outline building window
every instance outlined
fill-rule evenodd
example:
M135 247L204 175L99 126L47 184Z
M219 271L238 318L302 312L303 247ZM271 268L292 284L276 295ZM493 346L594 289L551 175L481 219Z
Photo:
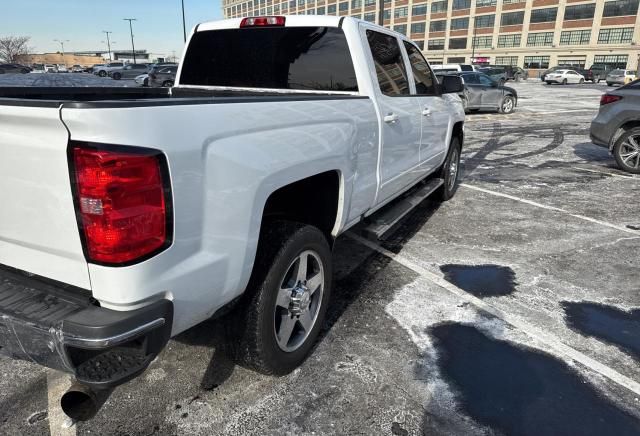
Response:
M524 18L524 11L520 11L516 12L504 13L501 16L501 21L500 26L516 25L523 24Z
M476 7L484 7L495 6L496 4L496 0L476 0Z
M365 0L364 2L365 6L372 6L376 5L377 1L378 0Z
M480 36L476 37L473 37L472 42L472 47L479 48L491 48L492 44L492 36Z
M423 22L419 22L421 23L412 23L411 26L411 33L424 33L426 29L426 24Z
M588 45L590 41L591 29L587 30L567 31L561 31L560 41L560 45Z
M463 17L465 18L460 18L452 19L450 23L450 29L453 30L464 30L468 29L469 25L469 18L467 17Z
M324 15L325 13L325 7L318 7L317 12L318 15Z
M539 69L545 69L549 68L550 56L524 56L524 68Z
M594 55L594 64L602 64L609 65L614 68L626 69L627 65L628 57L627 55Z
M427 6L426 4L423 4L419 5L414 5L412 8L412 14L413 16L420 15L426 15L427 11Z
M584 69L585 63L586 62L584 58L580 59L575 59L559 57L558 62L559 65L568 66L572 67L570 68Z
M364 19L365 21L375 23L376 17L376 13L374 12L370 12L372 13L365 13L364 15Z
M391 10L387 9L383 11L383 19L386 20L390 20L391 18Z
M335 14L336 12L336 5L334 4L332 5L328 5L327 8L327 13L330 14Z
M603 17L622 16L629 16L637 14L640 1L638 0L618 0L614 1L610 1L606 2L604 6Z
M564 21L570 20L591 19L594 17L595 9L595 2L590 4L584 4L572 6L567 6L565 10Z
M496 56L495 64L497 65L512 66L517 66L518 62L518 57L516 56Z
M467 38L450 38L449 41L449 49L466 49L467 43Z
M448 1L436 1L438 2L433 2L431 6L431 13L438 13L447 12L448 6Z
M393 30L399 33L406 35L407 27L407 25L405 24L398 24L400 25L395 25L393 26Z
M446 28L447 20L441 20L439 21L431 21L430 24L429 28L430 32L437 32L446 31Z
M489 28L494 26L495 22L495 15L491 14L493 15L483 15L475 17L474 22L474 27L477 28Z
M445 40L443 39L436 39L432 40L428 40L428 50L444 50L445 46Z
M539 32L537 33L529 33L527 39L527 46L552 46L554 33L552 32Z
M351 8L354 9L361 8L362 6L362 0L352 0L351 3Z
M503 4L513 4L522 3L526 3L527 0L503 0Z
M521 41L521 34L511 34L507 35L500 35L498 38L498 48L516 47L520 47Z
M453 0L452 5L452 9L455 10L470 9L471 4L471 0Z
M404 18L408 16L408 7L404 6L406 7L402 7L396 8L394 10L394 17L397 18Z
M343 3L339 3L339 10L340 12L344 12L348 11L349 7L349 3L347 2L341 2Z
M466 57L451 57L447 58L447 63L452 64L464 64L466 59L464 58Z
M420 40L421 41L414 41L414 43L418 46L420 50L424 50L424 41Z
M557 8L547 8L545 9L535 9L531 11L530 22L531 23L553 22L556 21L557 13Z
M633 26L628 28L613 28L601 29L599 33L598 40L598 44L610 44L631 43L633 36L634 30Z

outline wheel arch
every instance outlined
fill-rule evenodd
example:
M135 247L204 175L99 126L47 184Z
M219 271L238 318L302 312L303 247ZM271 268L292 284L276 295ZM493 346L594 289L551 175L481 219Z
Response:
M616 130L614 134L611 139L609 145L609 150L612 151L619 138L623 135L625 131L633 128L640 127L640 119L632 119L624 121Z

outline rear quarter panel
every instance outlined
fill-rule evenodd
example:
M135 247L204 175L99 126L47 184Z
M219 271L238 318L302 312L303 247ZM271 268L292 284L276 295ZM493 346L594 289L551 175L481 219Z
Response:
M173 332L175 334L207 318L223 305L242 293L249 279L254 261L264 205L270 194L282 186L324 171L337 170L342 178L337 230L345 223L353 196L370 205L375 193L378 138L377 123L372 102L365 98L354 99L185 105L148 107L79 109L62 108L62 118L70 131L72 140L156 148L166 153L172 184L174 211L174 240L172 246L152 259L132 266L115 268L89 264L93 294L104 306L118 310L130 309L165 295L174 301L176 311Z

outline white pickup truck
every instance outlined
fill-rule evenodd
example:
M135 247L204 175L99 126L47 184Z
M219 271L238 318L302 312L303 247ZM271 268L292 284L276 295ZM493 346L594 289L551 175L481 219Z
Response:
M458 97L462 79L447 76L439 84L417 46L402 35L357 19L313 16L240 18L200 24L193 31L173 89L113 88L0 88L0 352L74 374L79 385L61 399L66 412L75 419L90 419L106 392L142 373L174 335L233 307L231 331L238 361L265 373L286 373L299 365L310 351L322 325L332 289L332 245L337 236L362 221L380 224L372 215L413 191L447 200L456 192L465 113Z

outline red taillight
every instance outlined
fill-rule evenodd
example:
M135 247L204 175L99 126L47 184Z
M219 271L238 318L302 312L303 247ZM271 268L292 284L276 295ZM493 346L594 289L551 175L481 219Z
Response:
M73 154L78 212L85 243L88 260L108 264L125 264L142 258L166 246L170 238L168 196L163 181L163 158L158 152L142 152L115 151L75 146L72 149Z
M256 27L279 26L285 26L285 16L265 16L263 17L251 17L243 18L240 25L241 28L250 27Z
M600 100L600 104L601 106L606 105L620 100L624 97L615 95L607 94L603 94Z

